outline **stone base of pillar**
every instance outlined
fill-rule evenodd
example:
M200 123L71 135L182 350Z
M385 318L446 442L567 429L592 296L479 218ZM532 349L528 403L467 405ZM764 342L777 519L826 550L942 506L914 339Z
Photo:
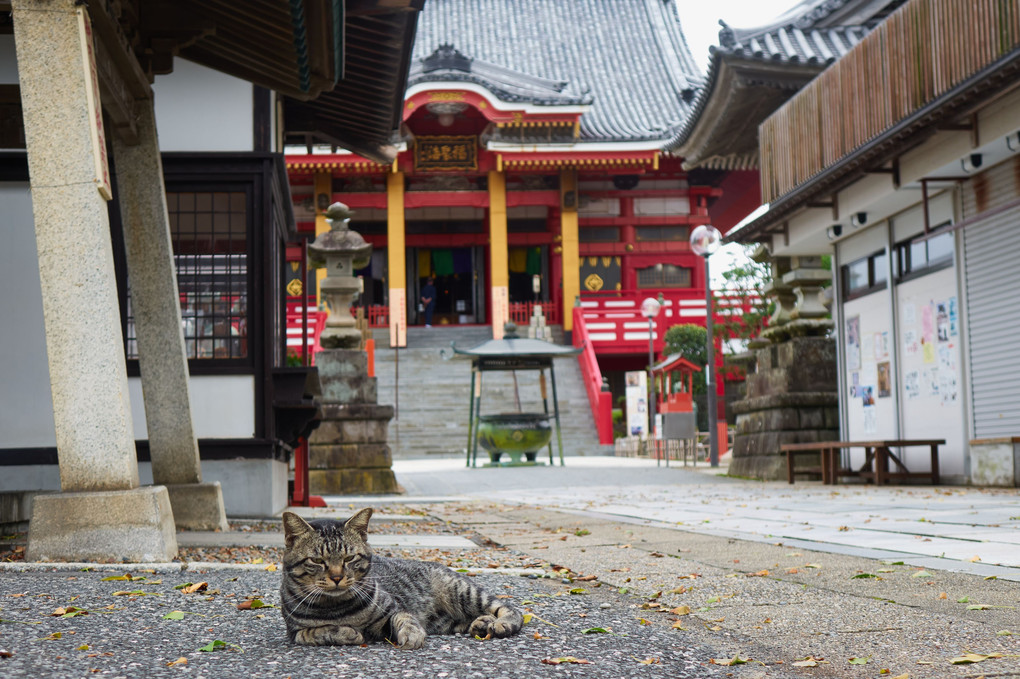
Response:
M26 552L27 561L168 562L177 556L176 531L168 492L164 486L146 486L130 490L62 493L35 496Z
M229 527L227 522L221 485L218 481L212 483L166 484L177 530L213 531L218 530L227 531Z
M397 483L392 468L392 454L387 444L388 424L395 414L393 406L376 404L376 378L367 376L367 354L362 351L336 349L318 352L315 357L323 393L322 417L319 427L309 435L309 491L318 495L402 494L403 490Z
M731 404L736 417L736 431L728 473L732 475L767 480L781 480L786 478L786 456L781 451L782 444L834 440L839 439L838 406L835 367L835 341L822 337L795 337L782 343L769 345L755 351L755 371L745 378L745 398ZM796 468L818 466L817 458L805 455L796 457Z

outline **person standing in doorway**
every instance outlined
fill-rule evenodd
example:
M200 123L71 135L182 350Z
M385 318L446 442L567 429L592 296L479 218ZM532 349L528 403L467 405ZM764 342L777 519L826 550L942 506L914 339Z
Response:
M436 289L434 285L434 278L428 277L421 291L421 297L420 299L424 309L425 327L432 327L432 318L435 307Z

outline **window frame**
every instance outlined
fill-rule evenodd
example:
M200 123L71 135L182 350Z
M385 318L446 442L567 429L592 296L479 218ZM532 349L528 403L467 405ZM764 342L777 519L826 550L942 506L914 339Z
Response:
M875 273L879 268L876 263L888 256L888 251L884 248L868 255L861 257L841 266L840 271L841 288L843 292L843 300L848 301L869 295L888 288L888 261L883 261L882 274L884 278L878 280ZM850 269L862 262L866 262L868 270L868 286L851 290L850 282Z
M927 237L922 233L900 241L895 244L896 261L896 284L904 283L955 265L957 250L954 232L947 229L951 226L952 221L946 221L931 229ZM933 260L929 254L929 245L933 239L946 237L951 245L951 250L948 256L944 256ZM925 248L925 261L923 265L916 266L910 261L912 257L912 247L918 244L923 244Z

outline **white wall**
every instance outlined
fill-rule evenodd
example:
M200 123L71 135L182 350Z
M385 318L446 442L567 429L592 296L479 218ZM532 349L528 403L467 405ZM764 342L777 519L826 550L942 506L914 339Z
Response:
M0 183L0 231L4 242L0 249L0 314L0 389L0 446L5 448L28 447L52 447L56 445L54 419L45 338L40 281L30 189L28 183Z
M19 82L17 70L14 36L9 34L5 35L0 34L0 84L16 84Z
M960 311L955 268L949 268L897 285L897 299L899 324L900 384L902 435L906 438L945 438L947 442L940 450L940 471L944 476L964 475L964 458L967 443L964 431L963 390L961 374L960 330ZM911 453L925 460L928 453L921 449L911 449Z
M254 377L250 375L212 375L208 376L190 376L189 389L194 430L197 438L252 438L255 433L255 392ZM129 378L129 388L134 424L134 439L148 439L141 382L141 378Z
M253 151L253 87L250 83L175 57L173 73L163 76L157 76L153 85L160 148L164 151Z

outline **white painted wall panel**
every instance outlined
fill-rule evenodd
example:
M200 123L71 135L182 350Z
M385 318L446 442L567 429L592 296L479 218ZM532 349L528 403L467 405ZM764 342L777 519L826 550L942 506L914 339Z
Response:
M897 285L899 380L898 388L902 405L902 437L907 438L945 438L947 442L940 450L940 471L945 476L962 476L965 472L965 456L967 445L964 423L963 384L960 346L961 342L960 307L955 268L947 268ZM909 449L908 455L915 456L921 472L927 469L925 449Z
M42 300L30 189L28 183L0 183L0 231L4 238L4 244L0 249L0 288L5 292L0 298L0 382L0 446L6 448L29 447L52 447L56 445L54 420L45 339Z
M174 72L164 76L157 76L153 85L159 142L162 151L253 151L253 86L249 83L181 59L174 59Z
M197 438L252 438L255 432L255 392L254 377L250 375L223 375L219 376L192 376L189 381L189 390L195 434ZM148 439L140 378L129 378L129 387L134 424L134 435L136 439Z
M18 77L14 37L10 34L0 34L0 84L18 84L19 80Z

